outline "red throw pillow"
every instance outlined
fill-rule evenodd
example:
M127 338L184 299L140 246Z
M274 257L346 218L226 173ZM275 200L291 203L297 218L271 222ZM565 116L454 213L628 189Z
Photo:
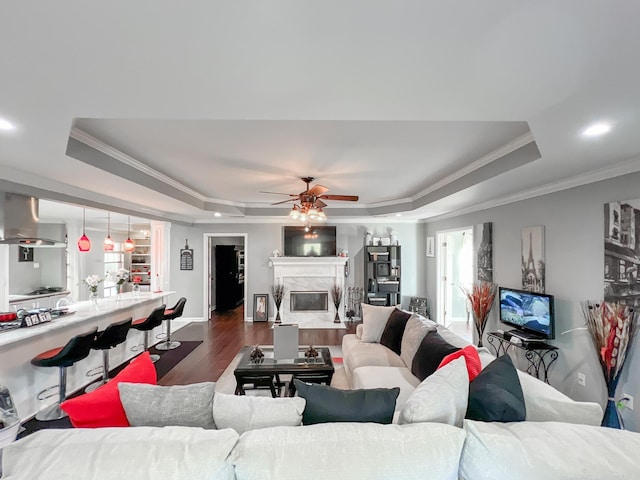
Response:
M122 382L152 384L157 384L156 370L148 352L144 352L129 363L119 374L106 384L100 387L94 391L66 401L61 404L61 408L67 413L73 426L77 428L122 427L130 426L119 396L118 383Z
M465 358L470 382L473 381L483 368L476 348L472 344L465 347L444 357L438 367L438 369L441 368L454 360L462 356Z

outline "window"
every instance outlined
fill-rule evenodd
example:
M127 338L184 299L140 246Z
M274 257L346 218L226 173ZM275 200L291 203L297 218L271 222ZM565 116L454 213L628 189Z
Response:
M115 242L113 252L104 252L104 280L103 284L104 290L103 295L106 297L115 296L117 293L116 283L108 277L110 272L115 272L120 268L124 268L124 258L123 243Z

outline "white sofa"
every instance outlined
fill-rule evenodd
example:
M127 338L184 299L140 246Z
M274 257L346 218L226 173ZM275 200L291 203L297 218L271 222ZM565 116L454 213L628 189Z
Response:
M142 427L94 429L42 430L5 448L3 454L4 480L106 480L130 478L145 480L164 478L175 480L305 480L347 478L354 480L419 480L510 480L514 479L567 480L635 479L640 469L640 434L585 425L526 422L502 424L465 421L464 428L434 423L402 425L383 425L364 423L332 423L298 427L273 427L245 432L240 436L232 429L210 430L194 427Z
M400 387L400 392L396 405L396 412L400 411L417 386L422 382L411 373L411 366L404 352L399 355L379 343L379 336L368 334L369 340L378 338L378 341L362 341L367 319L365 315L364 324L358 324L355 334L348 334L343 337L342 348L345 375L350 388L360 389ZM549 385L522 371L517 372L522 387L526 409L526 420L531 421L557 421L569 423L580 423L590 425L600 425L603 414L602 406L592 402L576 402ZM419 344L426 333L434 328L442 338L452 345L462 348L471 344L446 328L414 313L414 318L418 319L424 324L424 328L407 328L404 334L418 337L408 341L403 337L403 347ZM496 358L488 349L481 347L478 351L483 369Z

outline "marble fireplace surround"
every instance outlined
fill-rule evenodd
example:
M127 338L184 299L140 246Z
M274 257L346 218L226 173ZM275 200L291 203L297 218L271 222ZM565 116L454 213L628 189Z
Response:
M269 257L270 264L273 268L273 284L283 284L285 288L284 295L280 311L284 323L297 323L300 328L331 328L343 326L333 323L335 316L335 309L330 291L331 287L336 284L342 287L343 297L339 310L340 318L344 320L345 284L344 268L349 257ZM328 311L321 311L307 312L301 311L291 312L290 307L290 295L291 291L298 292L303 291L312 292L325 291L329 293Z

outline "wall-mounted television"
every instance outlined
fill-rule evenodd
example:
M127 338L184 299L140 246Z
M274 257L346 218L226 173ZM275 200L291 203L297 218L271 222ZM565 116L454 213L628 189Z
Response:
M299 227L289 226L284 226L284 255L296 257L313 256L336 256L336 226L310 226L307 231L304 226Z
M516 328L516 336L518 331L532 334L530 337L534 339L553 339L555 335L554 298L550 295L526 291L499 287L500 318L501 322Z

